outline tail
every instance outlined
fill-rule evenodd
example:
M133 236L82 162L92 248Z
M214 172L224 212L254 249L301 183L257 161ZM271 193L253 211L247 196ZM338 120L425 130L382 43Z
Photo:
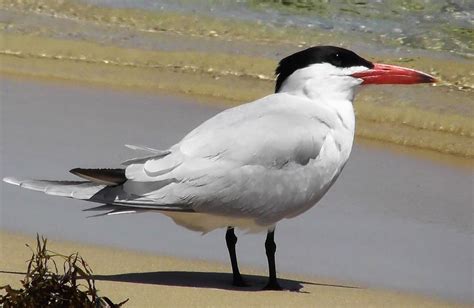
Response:
M72 173L89 181L68 181L19 179L12 177L7 177L2 180L8 183L27 189L44 192L45 194L72 198L77 199L94 201L94 197L105 188L120 185L126 181L125 173L125 169L86 169L76 168L69 171Z
M190 205L178 204L161 204L154 200L146 197L130 196L123 188L120 184L126 182L125 169L83 169L78 168L70 170L72 173L90 181L68 181L46 180L19 179L12 177L7 177L2 180L8 183L28 189L42 192L49 195L59 196L82 200L105 204L110 208L102 207L95 208L95 210L113 210L105 215L134 213L148 211L194 212Z
M88 181L62 181L40 180L22 180L11 177L7 177L2 180L8 183L27 189L44 192L45 194L89 201L103 203L102 200L95 200L95 197L108 186L96 184ZM122 205L114 205L112 200L111 203L87 209L83 211L100 211L105 213L89 216L90 217L104 216L122 214L130 214L147 211L136 207L130 207Z
M89 200L100 191L106 187L106 185L102 185L87 181L65 181L43 180L39 180L19 179L12 177L7 177L3 179L4 182L24 188L36 191L40 191L49 195L59 196L83 200Z

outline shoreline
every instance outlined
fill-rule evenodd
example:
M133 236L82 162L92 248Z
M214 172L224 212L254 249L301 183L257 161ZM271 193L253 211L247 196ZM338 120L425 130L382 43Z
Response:
M161 91L166 93L183 94L205 98L215 102L220 101L218 105L230 107L262 97L273 92L273 82L270 76L272 61L265 60L261 67L267 73L249 72L244 69L245 65L235 71L207 66L180 64L174 68L175 64L143 66L115 65L106 60L90 62L79 60L48 58L33 58L11 55L0 55L2 65L0 72L4 75L19 75L42 79L66 80L74 82L129 88L148 92ZM468 97L470 93L464 93L441 86L404 87L404 94L399 97L397 90L382 86L365 88L358 94L354 103L359 128L356 135L370 139L424 149L470 159L474 158L473 138L474 134L470 114L472 110ZM434 99L439 105L441 101L451 102L440 109L436 106L423 109L423 103ZM222 55L220 62L233 61L232 56ZM248 62L248 67L254 67L249 57L241 57L244 63ZM454 111L444 112L452 107ZM209 57L206 61L213 61Z
M92 268L100 295L107 296L116 302L130 298L125 307L138 307L148 306L158 303L162 306L209 306L242 307L243 304L250 307L264 306L271 302L273 307L283 307L291 303L296 306L309 305L348 307L364 307L371 305L389 307L463 307L462 304L411 294L375 289L370 289L323 279L283 273L279 274L282 286L293 291L259 291L266 281L266 273L260 269L254 269L244 266L243 270L244 276L253 286L241 290L230 285L231 277L227 264L198 260L156 255L146 253L80 243L50 240L47 245L50 250L67 255L78 251ZM0 262L0 285L10 284L16 288L26 267L26 262L32 254L23 244L27 243L34 249L35 241L34 237L0 230L1 255Z

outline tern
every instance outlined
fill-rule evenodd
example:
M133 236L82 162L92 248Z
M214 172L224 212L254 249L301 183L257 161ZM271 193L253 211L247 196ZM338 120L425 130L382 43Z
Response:
M414 84L435 82L434 77L419 71L392 65L373 63L346 49L333 46L316 46L295 53L281 60L276 69L275 93L249 103L225 110L206 121L191 131L180 141L164 151L142 146L127 145L131 149L147 152L146 156L130 159L122 163L126 168L112 169L92 169L76 168L69 171L86 181L62 181L19 179L12 177L3 178L5 182L49 194L100 203L94 210L109 211L101 215L107 215L157 211L169 217L177 224L191 230L205 233L220 228L227 228L225 238L231 262L234 286L246 286L245 281L239 271L235 249L237 240L234 228L252 232L267 231L265 247L269 267L268 290L281 290L276 274L275 257L276 245L274 239L275 226L281 220L297 216L314 206L335 182L348 160L354 140L355 120L353 101L356 89L361 85L378 84Z

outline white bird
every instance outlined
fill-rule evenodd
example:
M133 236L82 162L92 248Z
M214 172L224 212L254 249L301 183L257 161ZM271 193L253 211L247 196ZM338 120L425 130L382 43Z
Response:
M421 72L391 65L375 64L346 49L332 46L317 46L293 54L280 61L276 71L277 76L275 93L249 103L225 110L204 122L167 150L156 150L148 147L128 146L133 149L148 152L148 156L127 160L124 169L72 169L72 173L88 181L25 180L8 177L3 181L48 194L85 200L105 204L94 209L111 211L103 215L157 211L172 218L175 223L191 230L205 233L218 228L227 228L226 241L230 256L233 273L233 285L246 286L238 268L235 247L237 240L234 227L251 232L268 231L265 245L269 268L269 279L265 289L281 290L276 277L274 230L280 220L294 217L306 211L319 201L339 176L349 157L354 140L355 118L352 102L356 88L362 84L410 84L435 82L434 78Z

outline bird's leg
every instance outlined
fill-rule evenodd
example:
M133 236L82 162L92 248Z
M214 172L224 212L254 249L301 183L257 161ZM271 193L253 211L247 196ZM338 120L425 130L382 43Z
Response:
M268 231L267 236L265 243L266 253L268 261L269 269L269 279L267 284L264 289L265 290L282 290L282 289L277 280L276 273L275 259L276 245L274 241L274 229L270 231Z
M233 274L233 285L236 286L247 286L247 285L244 281L241 275L238 267L235 247L237 242L237 238L234 232L234 228L233 227L229 227L227 228L226 237L226 242L230 257Z

